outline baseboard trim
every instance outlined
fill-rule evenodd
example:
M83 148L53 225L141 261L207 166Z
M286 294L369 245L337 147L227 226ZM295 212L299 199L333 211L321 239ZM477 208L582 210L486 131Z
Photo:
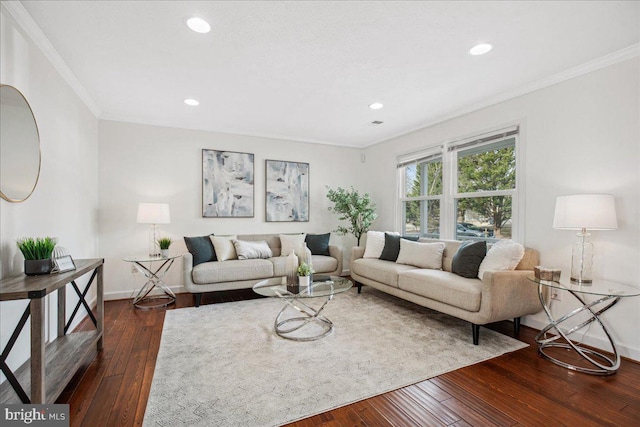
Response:
M104 297L105 300L113 300L132 299L134 295L139 289L132 290L121 291L109 292L105 292ZM182 286L175 286L169 288L175 293L184 293L188 291Z

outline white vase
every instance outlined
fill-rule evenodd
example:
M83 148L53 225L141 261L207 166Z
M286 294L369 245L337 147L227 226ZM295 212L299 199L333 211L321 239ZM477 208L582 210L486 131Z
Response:
M160 250L161 254L161 257L164 258L168 258L169 256L169 249L162 249Z
M297 278L298 258L292 249L291 252L287 257L286 261L286 265L287 285L297 285Z
M300 287L308 287L310 283L310 276L298 276L299 282Z

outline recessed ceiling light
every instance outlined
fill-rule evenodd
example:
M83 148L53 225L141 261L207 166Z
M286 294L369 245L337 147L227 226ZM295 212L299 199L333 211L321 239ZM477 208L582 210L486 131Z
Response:
M210 32L211 28L209 24L203 19L198 17L194 17L187 20L187 24L190 29L196 32L201 33L206 33Z
M184 103L190 106L197 106L199 105L199 101L196 100L191 98L189 98L184 100Z
M371 109L376 110L383 108L384 105L382 103L376 102L369 105L370 110Z
M470 54L475 56L479 55L482 55L487 53L492 49L492 45L487 43L479 43L472 47L469 51Z

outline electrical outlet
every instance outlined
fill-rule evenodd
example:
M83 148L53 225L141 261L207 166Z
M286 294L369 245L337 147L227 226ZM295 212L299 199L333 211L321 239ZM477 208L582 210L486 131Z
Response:
M551 292L551 300L560 301L562 300L560 290L554 289L552 289Z
M138 270L136 266L132 262L131 267L131 273L134 274L138 273Z

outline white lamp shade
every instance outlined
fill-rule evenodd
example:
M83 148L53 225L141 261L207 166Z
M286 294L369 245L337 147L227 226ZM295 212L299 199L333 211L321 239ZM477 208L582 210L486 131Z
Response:
M570 195L557 197L553 224L553 228L560 229L573 229L578 230L582 229L595 230L612 230L617 229L617 220L614 199L612 195L602 194L584 194L580 195Z
M169 204L163 203L139 203L137 215L137 223L148 224L166 224L170 223L170 215Z

